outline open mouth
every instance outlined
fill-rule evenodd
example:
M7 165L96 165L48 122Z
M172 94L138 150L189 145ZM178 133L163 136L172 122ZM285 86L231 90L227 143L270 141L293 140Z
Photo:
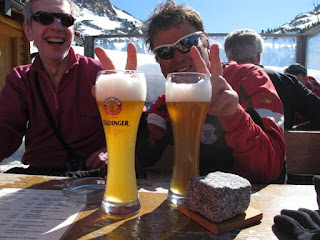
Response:
M185 67L177 69L176 72L183 72L187 71L192 67L189 66L187 67Z
M60 38L47 38L46 41L50 44L60 44L60 45L64 43L66 41L64 39Z

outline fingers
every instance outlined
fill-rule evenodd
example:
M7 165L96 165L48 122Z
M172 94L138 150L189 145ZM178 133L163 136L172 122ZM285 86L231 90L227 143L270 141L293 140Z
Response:
M136 70L137 68L137 50L136 46L132 43L129 43L127 47L127 57L126 70Z
M96 97L95 84L91 89L92 96L95 98Z
M216 44L212 44L212 45L210 48L210 63L211 61L210 69L211 75L214 80L216 78L223 75L223 70L220 58L219 50L219 46Z
M194 64L197 70L197 72L209 74L210 76L210 73L204 60L201 56L201 55L198 49L194 46L193 46L190 51L191 56Z
M288 216L284 215L278 215L274 217L274 219L275 227L280 231L287 234L295 239L304 232L305 229L298 223L295 220Z
M105 70L114 70L115 68L115 67L111 59L109 58L104 49L100 47L96 47L94 50L95 53L100 61L102 65Z
M320 195L320 176L316 175L313 177L313 184L314 184L317 195Z
M91 155L91 157L86 161L86 165L87 169L91 170L100 168L100 172L101 176L105 176L107 173L107 167L108 161L107 152L103 152L99 151Z
M299 208L298 211L304 212L308 214L311 218L313 222L317 225L317 229L319 229L320 231L320 216L318 212L316 211L311 210L309 209L303 208Z
M125 69L128 70L136 70L137 68L137 49L134 43L129 43L127 47L127 60ZM94 51L100 61L102 65L105 70L112 70L116 69L115 66L112 61L108 56L106 52L103 48L99 47L95 47Z
M237 110L238 108L239 99L238 95L232 88L228 83L222 76L219 76L214 79L212 79L212 96L208 112L208 114L220 117L225 117L233 115Z
M319 230L320 228L312 219L308 213L303 211L289 210L285 209L281 211L281 215L285 215L295 220L303 227L310 230Z

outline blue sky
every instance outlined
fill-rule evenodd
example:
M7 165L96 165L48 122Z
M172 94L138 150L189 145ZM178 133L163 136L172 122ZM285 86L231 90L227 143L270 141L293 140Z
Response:
M204 22L205 28L207 33L228 33L240 28L250 28L260 33L262 30L273 29L278 27L291 20L299 14L311 11L314 9L314 5L320 4L320 0L245 0L175 0L176 3L181 4L187 4L199 12ZM145 20L149 17L160 0L109 0L112 4L121 9L126 11L135 17L141 20Z

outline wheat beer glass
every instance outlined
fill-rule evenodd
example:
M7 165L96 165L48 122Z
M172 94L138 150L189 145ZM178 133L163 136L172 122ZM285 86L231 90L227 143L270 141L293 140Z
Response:
M146 81L144 73L131 70L104 70L97 73L96 90L96 98L105 133L108 155L108 168L105 192L101 207L103 217L112 218L123 218L136 214L140 209L135 170L135 148L137 131L146 96Z
M174 142L174 161L172 177L167 199L170 205L177 207L185 202L187 185L191 177L199 175L199 160L200 140L203 126L207 113L212 94L210 76L207 74L193 72L170 73L168 74L165 88L165 92L168 111L170 116L173 130Z

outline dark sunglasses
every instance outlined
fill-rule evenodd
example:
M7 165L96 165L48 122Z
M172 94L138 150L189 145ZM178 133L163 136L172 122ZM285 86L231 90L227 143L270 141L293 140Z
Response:
M59 19L62 25L66 27L69 27L73 25L76 19L71 15L66 13L54 13L50 12L38 11L32 15L32 19L35 21L39 22L40 24L47 25L51 24L54 22L54 18L55 18Z
M169 44L161 45L153 49L152 52L154 52L158 58L165 60L173 59L174 55L175 49L178 49L181 53L185 54L185 53L189 52L192 46L197 46L199 41L200 35L204 34L203 33L202 31L198 31L187 35L181 38L174 43L173 44Z

